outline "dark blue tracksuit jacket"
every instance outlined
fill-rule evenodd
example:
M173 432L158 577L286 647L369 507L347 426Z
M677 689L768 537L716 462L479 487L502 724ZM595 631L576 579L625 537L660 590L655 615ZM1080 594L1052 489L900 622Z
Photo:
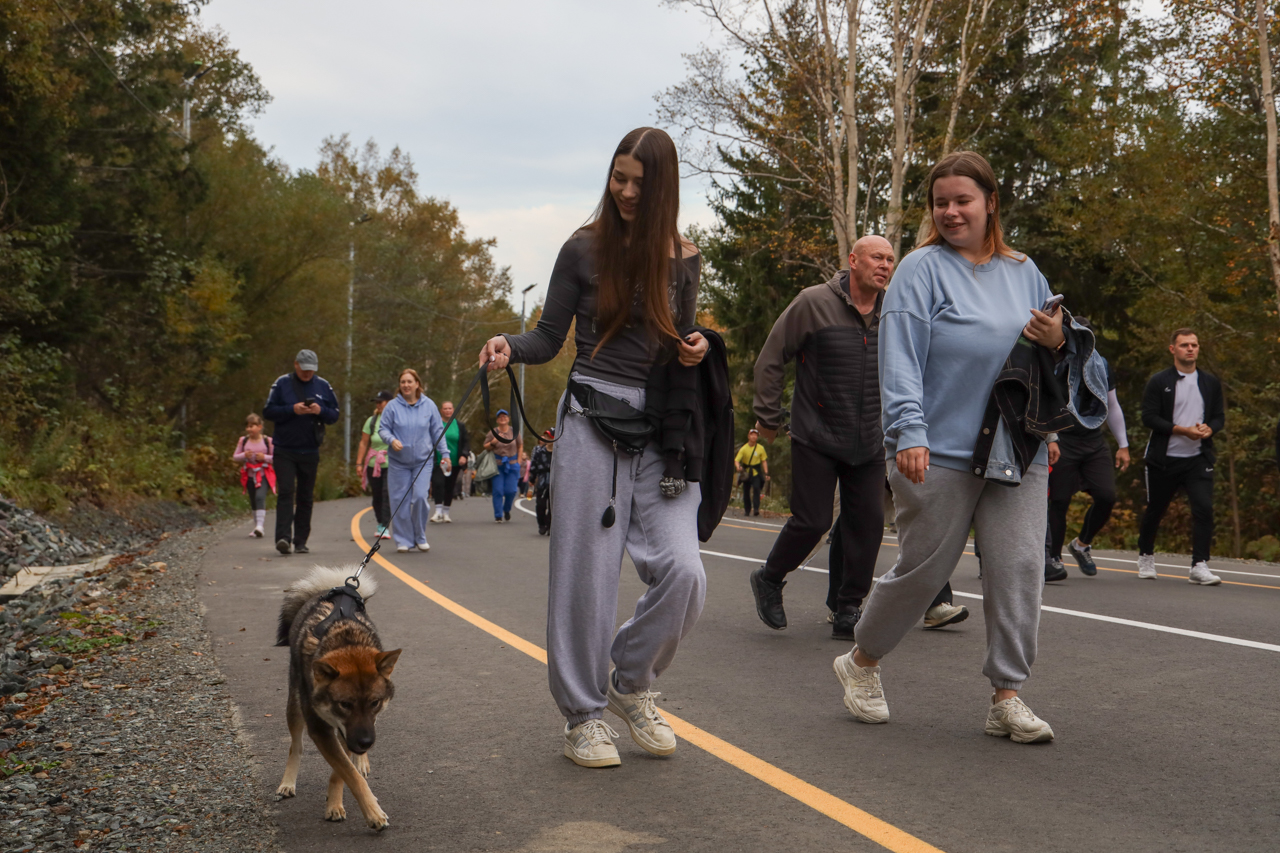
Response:
M338 401L332 388L326 380L317 375L302 383L292 371L276 379L271 388L262 412L264 419L274 422L273 440L277 449L301 453L318 453L319 445L316 438L315 422L318 418L324 424L331 425L337 422L340 414ZM314 397L321 409L320 415L296 415L293 410L293 405L309 397Z

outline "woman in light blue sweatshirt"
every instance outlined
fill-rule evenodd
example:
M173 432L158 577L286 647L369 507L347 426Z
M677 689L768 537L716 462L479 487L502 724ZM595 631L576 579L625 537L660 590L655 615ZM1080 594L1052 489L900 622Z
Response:
M392 534L399 552L407 552L413 547L425 552L430 548L425 533L429 512L428 492L431 480L432 455L438 452L444 474L448 474L451 462L445 436L445 428L436 404L424 395L420 378L414 369L404 369L399 378L400 393L384 409L379 425L379 435L389 447L388 457L387 486L393 511Z
M1002 238L996 177L986 160L973 152L955 152L936 164L928 178L933 231L896 269L883 304L879 349L883 423L890 481L895 501L900 546L897 564L878 583L857 626L855 649L835 660L834 669L844 688L846 707L862 722L887 722L889 718L878 662L899 643L955 569L973 524L983 548L983 588L988 647L984 671L995 691L987 717L985 733L1025 743L1051 740L1054 732L1017 697L1035 659L1043 575L1043 552L1047 507L1047 453L1042 446L1017 487L989 480L970 472L970 463L994 382L1019 335L1056 351L1065 343L1061 310L1046 315L1039 310L1052 291L1032 260L1008 248Z

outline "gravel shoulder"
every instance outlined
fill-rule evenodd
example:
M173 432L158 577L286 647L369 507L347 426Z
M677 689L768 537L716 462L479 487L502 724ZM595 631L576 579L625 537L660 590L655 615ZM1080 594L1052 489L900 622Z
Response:
M226 532L230 522L161 537L117 558L93 576L51 582L0 606L0 850L274 851L278 850L271 804L257 797L256 766L210 646L197 593L204 551Z

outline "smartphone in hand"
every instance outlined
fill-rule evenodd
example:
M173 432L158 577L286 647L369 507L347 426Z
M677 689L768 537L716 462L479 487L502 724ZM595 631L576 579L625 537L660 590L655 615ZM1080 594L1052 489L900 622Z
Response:
M1040 311L1051 316L1055 313L1065 298L1063 294L1057 294L1049 297L1044 303Z

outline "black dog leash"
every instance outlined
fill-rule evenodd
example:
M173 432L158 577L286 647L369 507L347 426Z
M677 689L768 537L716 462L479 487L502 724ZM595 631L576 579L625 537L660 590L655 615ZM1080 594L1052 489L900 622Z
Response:
M457 418L472 393L480 386L487 427L490 419L490 391L488 383L488 364L484 364L480 368L455 407L455 415L446 422L441 433L433 439L432 447L436 446L443 435ZM360 576L379 549L382 540L379 535L367 552L353 575L345 580L343 587L336 587L327 594L327 600L338 595L354 596L358 601L358 608L363 611L363 601L358 592ZM511 384L516 405L526 427L535 438L540 440L538 434L530 424L525 412L521 392L511 367L507 366L505 370ZM408 489L392 513L393 518L412 492L413 486L431 457L427 457L418 468L411 481ZM333 613L337 613L339 608L335 607Z

